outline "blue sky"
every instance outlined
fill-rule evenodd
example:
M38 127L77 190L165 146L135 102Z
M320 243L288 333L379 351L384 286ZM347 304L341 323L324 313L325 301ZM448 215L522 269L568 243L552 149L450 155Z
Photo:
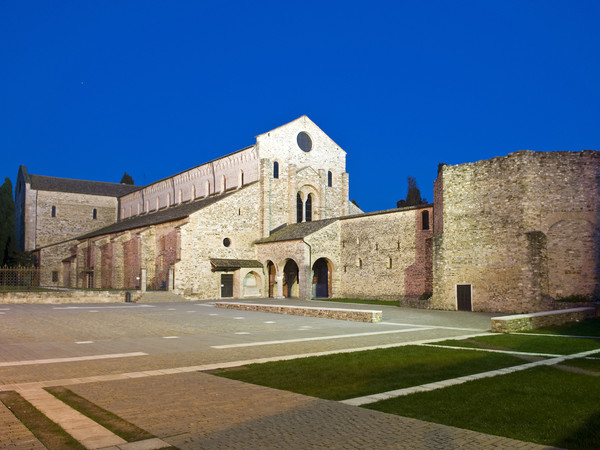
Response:
M0 175L15 180L19 165L24 163L32 174L117 182L126 170L138 184L146 184L255 143L253 137L306 114L347 152L347 170L350 175L350 196L366 211L393 208L406 194L406 176L415 176L423 196L432 201L432 185L439 163L457 164L485 159L524 149L542 151L600 149L600 1L332 1L276 2L128 1L56 1L0 0Z

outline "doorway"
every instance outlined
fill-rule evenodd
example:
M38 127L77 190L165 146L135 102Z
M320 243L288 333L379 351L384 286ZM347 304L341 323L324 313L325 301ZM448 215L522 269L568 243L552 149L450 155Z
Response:
M468 284L464 284L462 285L457 285L457 307L459 311L472 311L472 285Z
M221 274L221 298L229 298L233 297L233 274Z

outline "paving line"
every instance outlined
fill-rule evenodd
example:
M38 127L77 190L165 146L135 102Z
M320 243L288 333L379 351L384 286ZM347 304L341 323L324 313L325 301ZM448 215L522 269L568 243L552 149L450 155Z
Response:
M540 366L548 366L558 364L567 360L585 357L592 354L600 352L600 349L597 349L570 355L565 355L553 358L501 369L449 379L412 387L389 391L387 392L354 398L341 401L342 403L354 406L359 406L415 393L420 392L425 392L447 387L453 386L480 379L493 377L521 371Z
M73 362L105 359L118 358L122 358L140 356L146 356L149 354L142 352L133 352L131 353L108 354L77 357L55 358L49 359L27 360L20 361L0 362L0 367L22 366L27 365L32 365L47 364L58 363Z
M103 306L99 305L95 306L80 306L58 307L54 307L53 310L68 310L89 309L121 309L126 308L124 309L130 308L128 309L135 308L154 308L154 305L140 304L139 305L123 306Z
M179 367L178 368L154 370L84 377L41 381L36 382L20 383L0 385L0 392L4 391L19 390L57 386L64 386L82 384L96 382L106 382L153 376L161 376L170 374L206 371L243 366L251 364L258 364L270 362L284 361L308 357L323 356L372 350L392 348L414 345L418 345L423 343L438 342L448 339L445 337L416 341L352 348L300 354L296 354L237 361L215 363L203 365ZM459 336L456 339L464 339L486 335L489 333L481 333Z
M503 350L489 349L469 347L451 346L431 344L420 344L423 346L448 349L467 350L497 353L512 354L517 355L532 356L553 357L557 357L562 356L557 354L537 353L527 352L523 352L511 350Z
M392 334L417 331L423 331L430 330L427 328L410 328L412 329L393 330L378 332L358 333L341 335L325 336L292 339L286 340L265 341L257 342L211 346L211 348L218 349L223 349L258 346L302 342L322 340L337 339L355 337L359 337L375 335Z

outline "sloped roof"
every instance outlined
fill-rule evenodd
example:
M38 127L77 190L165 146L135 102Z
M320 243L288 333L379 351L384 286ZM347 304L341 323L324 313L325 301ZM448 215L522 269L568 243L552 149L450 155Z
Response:
M225 259L211 258L210 260L214 271L225 271L236 270L242 268L263 268L262 264L258 261L254 260L230 259Z
M38 175L29 174L28 178L31 184L31 188L37 190L72 193L105 196L118 197L142 188L140 186L103 182L62 178Z
M108 234L120 232L183 219L188 217L193 213L198 211L231 195L242 189L237 189L221 194L213 195L208 197L157 211L129 218L123 220L83 235L76 238L81 240ZM243 189L255 183L251 183L243 187Z
M315 221L305 222L288 225L274 232L269 237L258 240L256 243L267 243L294 240L299 240L325 227L326 226L339 220L341 218L332 218Z

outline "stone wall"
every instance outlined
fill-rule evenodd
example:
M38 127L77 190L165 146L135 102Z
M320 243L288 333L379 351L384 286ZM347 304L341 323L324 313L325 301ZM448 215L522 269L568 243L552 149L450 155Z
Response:
M336 296L341 297L391 300L417 297L432 291L431 260L431 239L433 234L432 229L422 230L422 212L426 211L432 218L433 210L430 204L423 207L398 209L355 217L344 218L340 222L340 231L341 237L340 288Z
M125 302L126 291L74 290L59 290L50 292L44 291L18 292L0 292L0 303L9 304L51 304L74 303L114 303ZM130 291L131 297L131 301L137 301L141 296L140 291Z
M599 309L594 306L592 307L585 307L573 308L556 311L550 311L528 314L523 314L499 317L493 317L491 320L491 332L508 333L517 332L552 326L560 325L572 322L578 322L590 318L597 317Z
M541 152L521 151L505 156L475 163L443 167L438 178L435 205L442 208L442 223L438 225L439 211L436 211L436 235L434 241L434 307L457 309L456 290L459 284L470 285L472 290L472 309L478 311L493 311L513 313L547 310L553 299L573 295L593 296L598 294L598 273L600 249L598 241L598 218L600 153L595 151L571 152Z
M259 196L259 184L255 183L240 190L190 215L189 219L180 228L181 249L180 261L175 264L175 292L188 296L205 299L220 298L220 272L213 272L209 258L252 260L256 257L253 244L260 236L260 218L256 207ZM236 272L234 280L234 295L241 292L242 277ZM225 245L224 240L229 238L229 246Z

